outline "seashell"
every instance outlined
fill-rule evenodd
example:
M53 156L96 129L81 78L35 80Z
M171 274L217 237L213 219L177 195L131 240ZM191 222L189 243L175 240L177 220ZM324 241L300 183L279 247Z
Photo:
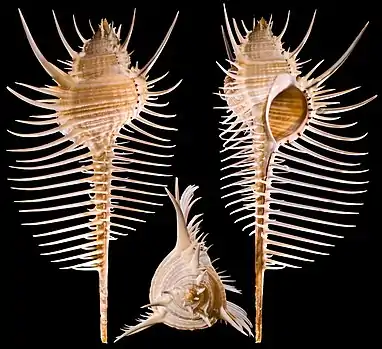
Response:
M175 197L165 188L175 208L177 220L177 239L175 247L164 259L157 268L152 279L149 296L150 304L141 307L151 309L135 326L127 326L123 328L123 332L115 341L148 328L155 324L162 323L179 330L195 330L204 329L212 326L219 320L226 322L245 335L253 336L251 330L252 325L243 309L226 299L226 290L238 293L242 293L233 286L228 284L234 280L228 280L229 276L225 276L215 270L207 252L209 248L205 244L205 235L200 233L200 225L202 221L197 219L202 215L196 215L189 219L189 213L192 206L199 198L192 200L197 186L187 186L180 198L177 178L175 188Z
M55 256L71 253L68 257L58 258L52 262L69 262L73 264L60 268L99 272L99 277L101 341L107 343L108 252L110 240L117 240L117 236L126 236L119 229L134 231L133 222L145 222L136 215L154 212L146 207L161 205L150 197L165 195L154 191L164 185L146 178L168 176L152 169L170 166L157 160L174 155L150 151L154 148L172 148L167 139L161 138L147 131L145 127L168 130L176 130L153 122L149 118L168 118L176 115L166 115L153 111L148 107L160 107L166 105L153 102L160 96L169 93L181 83L163 91L152 91L153 84L165 76L147 81L148 75L167 42L177 19L177 14L167 34L156 52L143 68L133 67L127 49L134 25L135 13L126 39L122 42L120 36L121 26L118 30L104 18L90 40L85 39L80 33L73 17L76 30L83 44L81 52L74 51L65 40L54 13L54 18L59 35L71 58L68 74L56 67L43 56L33 39L20 10L19 10L22 23L29 43L38 61L58 85L41 88L19 83L20 85L53 97L47 100L31 100L8 87L9 91L30 105L54 111L51 115L31 116L37 120L24 121L16 120L24 124L41 127L54 126L50 129L30 134L20 134L8 131L18 136L41 138L43 142L46 136L55 135L60 137L33 148L11 150L19 152L50 151L48 155L38 156L29 160L18 160L31 166L11 166L23 170L44 170L44 175L10 180L26 182L58 180L56 183L24 188L12 187L16 189L32 191L37 195L42 192L48 192L47 196L23 201L37 205L46 203L45 207L29 208L21 211L50 215L57 212L58 218L27 224L43 227L47 224L66 224L65 228L53 229L33 236L52 238L39 246L53 246L59 249L42 254ZM66 189L64 194L56 195L54 191ZM116 222L126 219L130 224L123 225ZM62 148L51 151L56 146Z
M337 92L333 89L325 89L324 84L342 65L356 46L367 26L364 27L344 54L326 71L315 78L311 76L322 61L305 75L301 75L300 67L304 64L297 58L308 38L313 26L315 12L308 30L300 45L291 52L283 48L282 38L287 28L289 15L282 33L276 37L272 32L272 21L267 22L262 18L254 23L253 30L246 29L244 23L245 36L241 33L235 19L232 29L224 6L225 22L229 40L222 29L230 67L226 70L218 63L226 75L220 95L227 105L218 109L227 109L227 114L221 123L224 127L219 137L224 141L223 150L228 155L223 161L228 174L222 178L228 182L222 189L236 188L222 197L234 199L226 205L236 208L231 212L242 214L235 222L246 220L248 224L242 230L251 229L250 235L255 235L255 303L256 307L255 338L257 343L262 341L262 323L264 271L287 268L300 268L299 264L292 261L314 261L310 258L300 257L297 253L324 255L328 254L300 245L333 246L313 237L342 238L331 231L336 227L351 227L355 225L342 224L342 217L355 214L356 206L363 204L348 198L367 191L358 189L366 181L342 179L347 175L356 176L368 170L355 169L359 164L346 160L352 157L366 154L342 150L336 143L350 144L367 136L353 137L337 134L357 123L337 123L342 117L333 115L361 107L373 100L375 96L354 105L334 108L330 100L355 90L355 88ZM348 157L345 161L339 160L340 156Z

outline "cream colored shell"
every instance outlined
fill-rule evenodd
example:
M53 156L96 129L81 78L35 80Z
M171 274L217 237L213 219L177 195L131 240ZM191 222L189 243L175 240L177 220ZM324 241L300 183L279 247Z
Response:
M194 192L198 187L192 186L187 187L180 198L178 185L176 181L175 192L175 197L166 189L176 211L177 223L177 240L175 248L167 255L158 267L152 279L149 296L151 302L147 306L151 311L135 326L127 326L116 340L120 339L125 336L131 335L158 323L162 323L179 330L194 330L203 329L211 326L219 320L227 322L243 334L252 336L251 325L244 310L226 299L226 290L241 293L237 289L224 283L225 277L216 272L207 253L208 248L205 246L204 237L198 232L201 221L197 221L198 215L188 219L190 209L197 199L193 200Z
M128 35L124 41L120 41L121 26L118 30L103 19L91 39L85 39L75 27L83 44L81 52L74 51L66 41L53 13L59 35L72 60L64 62L69 68L68 74L46 60L35 43L20 11L22 23L31 48L44 69L56 81L57 86L36 87L25 84L21 85L53 98L45 100L32 100L9 88L10 92L31 105L52 111L52 114L32 116L32 120L18 122L42 128L52 128L31 134L12 133L21 137L35 137L42 140L42 145L31 148L11 150L15 152L26 153L43 151L45 155L38 155L31 159L18 161L29 164L25 166L11 166L17 169L27 171L43 170L43 175L10 180L31 183L29 187L12 187L33 192L33 198L23 201L36 207L26 207L25 212L48 213L55 218L27 224L38 226L38 232L35 236L49 238L40 245L54 249L42 254L58 257L52 261L68 263L61 268L99 272L100 313L101 341L107 343L108 271L109 241L128 234L123 232L135 230L134 222L144 222L142 214L153 213L152 208L161 203L155 202L155 196L161 196L155 189L165 186L156 179L169 176L160 172L160 168L170 166L161 161L173 155L151 150L157 148L163 151L173 147L168 140L154 135L157 129L174 130L156 123L159 118L174 117L153 111L150 107L160 107L164 105L155 102L158 97L174 90L178 85L163 91L152 91L153 84L165 76L147 82L147 76L167 42L177 20L176 16L166 36L155 54L143 68L132 66L127 47L133 30L135 11ZM41 233L46 226L50 227L60 223L60 228L50 228L47 232ZM144 130L148 126L155 131ZM33 184L42 180L44 184Z
M351 106L331 108L331 99L355 90L355 88L338 92L333 89L324 89L323 83L334 74L346 60L366 29L366 25L350 46L334 65L317 77L311 77L321 62L305 75L301 75L302 64L297 58L309 36L313 26L315 12L308 30L300 45L293 51L285 50L281 40L287 28L289 17L281 35L275 36L272 32L272 22L268 23L262 18L249 31L244 25L245 35L241 33L235 20L232 27L224 7L228 39L223 29L223 36L230 66L227 70L219 65L226 75L220 95L227 105L220 109L228 109L222 124L224 128L220 135L223 142L223 168L227 174L222 178L227 183L222 189L231 191L222 196L232 200L226 205L234 208L232 213L240 215L235 221L247 221L243 230L250 230L249 235L255 236L255 254L256 342L262 342L262 320L264 271L288 267L299 268L297 261L312 261L311 255L328 254L311 248L312 245L333 246L316 238L320 236L329 238L342 237L333 232L334 227L352 227L340 218L357 213L354 206L361 205L354 196L365 191L358 188L365 182L359 179L352 180L345 179L344 174L358 176L367 170L354 168L361 164L352 162L349 158L365 154L348 151L335 144L358 141L364 137L350 137L340 133L356 123L338 123L341 117L331 115L356 109L372 101L376 96ZM308 255L303 257L296 255L296 251ZM341 156L349 159L338 160Z

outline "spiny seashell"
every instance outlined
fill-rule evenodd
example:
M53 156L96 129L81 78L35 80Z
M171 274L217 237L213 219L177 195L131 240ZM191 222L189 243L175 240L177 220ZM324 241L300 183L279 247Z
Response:
M338 141L348 143L365 137L347 137L333 133L329 130L340 131L357 123L341 124L334 122L341 117L330 115L356 109L372 101L376 96L351 106L332 108L327 107L338 102L328 101L356 89L336 92L332 89L325 89L323 84L340 68L357 44L367 25L362 30L347 50L335 64L316 78L310 77L321 62L303 77L299 69L303 63L298 63L297 57L307 40L312 29L315 13L308 30L300 45L292 52L284 49L281 40L286 30L289 17L281 34L275 37L272 32L272 22L268 23L263 19L254 24L253 30L244 29L246 33L242 35L235 20L233 24L239 44L233 34L225 8L224 9L228 41L223 28L223 36L231 67L227 70L219 65L225 73L223 92L219 94L228 106L219 108L228 109L229 113L222 123L225 127L220 136L224 141L224 152L232 152L222 161L231 162L223 168L232 172L222 178L232 180L222 188L240 187L222 197L241 196L227 204L240 206L232 212L243 214L235 221L250 220L243 230L250 228L255 236L255 264L256 342L262 342L262 330L263 288L265 270L300 267L289 260L313 261L288 252L293 251L315 254L328 254L299 246L298 243L333 246L304 236L309 234L327 237L342 237L331 233L333 227L352 227L341 223L341 216L358 213L341 208L362 204L348 199L345 195L361 193L367 191L341 189L345 186L358 186L367 182L343 180L342 174L358 174L368 171L351 169L360 164L337 160L339 155L355 156L365 154L342 150L334 144Z
M71 48L64 37L53 12L58 34L72 59L67 74L46 60L35 43L20 10L21 20L32 50L43 67L58 85L41 88L23 84L18 84L56 98L45 100L32 100L8 88L15 95L31 105L54 111L54 114L34 116L38 121L16 121L42 127L54 125L51 129L31 134L10 133L23 137L35 137L40 138L55 134L61 137L37 147L13 150L17 152L28 152L44 150L71 143L49 155L38 156L31 160L18 161L28 163L42 163L38 166L14 167L23 170L44 170L44 175L12 180L25 182L58 179L55 184L13 189L33 190L37 193L48 191L48 196L23 201L29 203L47 203L46 207L29 208L22 211L49 214L55 211L60 215L56 218L28 224L43 226L47 224L67 224L64 228L51 230L34 236L54 238L39 246L64 246L59 249L43 255L58 255L74 252L72 256L55 260L52 262L77 261L73 264L60 269L90 270L99 272L100 313L101 341L107 343L108 252L110 240L116 240L119 235L123 236L119 229L135 230L132 226L119 224L114 219L145 222L134 215L141 213L154 213L145 207L160 204L150 201L146 196L164 196L160 193L155 193L155 188L165 185L146 180L147 176L168 176L150 170L156 167L169 165L156 162L159 157L172 157L168 154L158 154L150 151L151 147L172 148L168 141L140 128L139 123L154 128L175 130L152 122L141 116L142 112L154 117L165 118L175 116L157 113L147 108L165 106L151 101L174 90L178 85L164 91L152 91L153 84L165 76L147 82L147 75L155 63L169 38L177 18L177 14L167 34L154 55L142 69L132 66L127 48L133 29L136 10L126 40L120 41L121 27L117 30L104 19L88 41L80 34L74 21L77 32L83 43L82 51L78 53ZM54 194L57 188L66 188L66 193ZM142 155L151 157L150 161L139 159ZM129 177L121 177L121 173L126 173ZM168 145L156 143L161 140ZM53 168L56 172L47 174ZM136 196L131 199L127 194ZM66 164L72 167L65 169ZM76 244L68 247L68 243Z
M194 330L203 329L211 326L219 320L227 322L243 334L253 336L251 330L252 325L243 309L226 299L226 290L242 293L233 286L226 284L234 280L227 280L228 276L224 276L217 272L213 266L207 252L209 248L205 244L205 235L200 234L199 227L202 221L197 221L201 214L196 215L190 219L188 218L191 207L199 198L193 200L195 190L199 187L193 186L187 186L180 198L177 178L175 188L175 197L165 188L176 210L177 224L177 239L175 248L167 255L158 267L152 279L149 297L150 303L142 308L149 307L151 311L142 318L136 326L126 326L116 341L125 336L131 335L159 323L181 330Z

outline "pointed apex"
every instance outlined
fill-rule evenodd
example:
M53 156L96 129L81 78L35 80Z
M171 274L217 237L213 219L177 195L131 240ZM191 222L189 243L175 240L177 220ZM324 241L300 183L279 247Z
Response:
M108 22L107 19L101 19L98 29L94 35L94 38L98 38L101 39L106 37L112 32L112 28Z
M96 36L97 34L101 37L104 37L106 35L110 32L111 28L107 20L108 19L101 19L101 20L98 31L97 30Z
M120 51L120 40L115 27L111 24L105 18L100 21L97 29L89 41L88 39L84 45L83 51L88 55L97 54L108 54L118 52ZM129 64L129 57L127 60Z
M109 24L108 23L107 19L103 19L102 21L101 19L101 26L102 26L104 31L108 31L110 28Z
M257 24L254 29L255 30L263 30L267 29L269 25L268 24L268 23L264 18L263 16L257 23Z

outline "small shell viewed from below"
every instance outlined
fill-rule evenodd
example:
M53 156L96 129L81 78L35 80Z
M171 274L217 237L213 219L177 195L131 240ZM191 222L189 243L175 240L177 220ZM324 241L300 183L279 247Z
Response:
M335 92L335 89L325 89L324 84L345 62L366 29L366 25L343 55L328 69L316 77L311 77L322 61L304 76L300 71L302 64L297 57L307 41L313 26L315 12L308 30L300 45L291 52L283 48L282 38L288 25L289 15L282 33L276 37L272 32L272 21L268 22L263 19L254 22L253 29L249 31L243 23L245 34L242 34L234 19L232 28L224 6L226 30L222 27L224 41L230 66L227 70L219 65L225 74L224 85L219 95L227 105L216 109L227 109L227 114L221 123L224 127L220 135L224 143L222 152L226 153L223 170L229 173L221 179L227 181L223 189L233 189L222 197L233 199L226 206L234 207L232 213L241 215L235 222L246 220L243 230L250 229L250 235L254 234L255 270L256 342L262 342L263 285L265 271L286 268L300 268L298 261L313 261L311 255L328 255L309 246L334 246L317 238L342 238L332 229L354 227L348 221L361 203L353 198L367 191L359 187L366 183L361 176L366 170L357 168L360 164L348 160L366 154L342 149L337 143L350 147L352 143L367 136L353 137L340 133L357 124L348 122L340 123L341 117L336 114L356 109L372 101L376 96L350 106L332 107L332 99L351 92L357 88ZM349 180L348 175L356 177Z
M175 188L175 197L165 188L175 208L177 221L177 239L175 247L164 259L158 267L152 279L149 296L150 304L146 305L150 310L135 326L127 326L123 329L123 333L115 340L117 341L123 337L134 334L155 324L162 323L179 330L194 330L203 329L211 326L219 320L226 322L245 335L253 336L251 330L252 325L243 309L226 299L226 290L238 293L242 293L229 283L234 282L216 271L207 253L208 249L205 244L205 237L200 232L201 220L197 221L201 214L196 215L189 219L189 213L192 206L199 198L192 200L197 186L187 186L180 198L177 178Z
M14 95L33 106L53 111L48 115L31 116L32 120L16 120L33 128L44 128L39 132L24 134L8 131L20 137L34 137L43 142L39 146L11 151L21 153L39 152L33 159L16 161L27 164L23 166L10 166L21 171L43 171L39 176L9 179L24 182L26 186L12 188L32 192L34 197L19 202L34 204L21 211L39 215L41 221L25 224L37 226L40 232L47 226L53 228L34 236L47 239L38 246L56 248L42 254L57 257L52 261L68 263L61 268L88 271L95 271L99 274L100 320L101 341L107 343L108 271L109 241L128 234L120 231L133 231L135 222L144 222L142 214L155 213L151 208L162 205L155 198L166 194L155 192L167 184L160 182L160 178L172 176L161 172L161 168L171 166L162 162L163 158L173 157L166 152L173 147L167 139L154 135L152 130L176 130L159 124L155 121L176 116L151 111L150 107L162 107L168 104L156 103L158 97L174 90L181 83L162 91L152 91L153 85L167 75L147 81L148 74L157 60L168 40L174 27L178 13L154 56L141 68L131 65L130 53L126 50L133 31L136 10L125 41L120 39L121 26L117 29L104 18L95 32L91 26L93 37L87 40L81 35L74 20L75 28L83 44L81 52L74 51L65 39L53 12L58 33L72 60L64 62L68 67L66 73L48 61L39 50L20 11L21 21L33 52L42 66L55 82L57 86L36 87L20 83L19 85L52 97L52 99L36 100L28 98L8 88ZM35 181L44 183L34 185Z

